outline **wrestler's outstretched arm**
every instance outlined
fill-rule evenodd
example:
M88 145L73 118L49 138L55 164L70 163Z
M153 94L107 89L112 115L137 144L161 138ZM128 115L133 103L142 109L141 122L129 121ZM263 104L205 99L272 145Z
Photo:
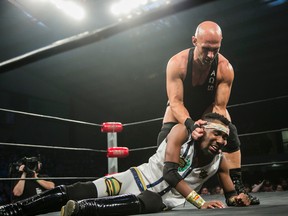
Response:
M227 161L225 157L225 155L224 154L221 162L220 165L218 172L219 179L220 183L223 188L226 200L226 204L229 206L246 206L250 205L250 201L251 202L247 194L241 193L238 195L234 187L234 185L231 179L229 174L229 170Z

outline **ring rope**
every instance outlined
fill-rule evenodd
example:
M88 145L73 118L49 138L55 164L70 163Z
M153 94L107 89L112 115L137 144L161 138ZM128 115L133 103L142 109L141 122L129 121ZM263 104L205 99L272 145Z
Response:
M40 148L59 149L67 150L82 151L90 151L103 153L107 153L107 150L99 150L87 148L76 148L68 147L54 146L38 145L26 144L12 143L8 143L0 142L0 145L12 146L29 147ZM244 136L248 136L261 134L278 132L285 131L287 131L288 129L288 128L283 128L281 129L271 130L256 132L247 133L243 134L239 134L239 137ZM158 147L159 146L152 146L148 147L143 147L139 148L129 149L130 152L144 150L150 149L154 149Z
M64 121L76 123L87 125L98 126L100 127L102 125L98 124L92 123L81 121L69 119L59 117L44 115L33 113L26 112L14 110L0 108L0 111L15 113L20 114L32 116L44 118L59 120Z
M8 109L0 108L0 111L8 112L26 115L37 117L46 118L51 119L64 121L69 122L82 124L87 125L102 127L102 124L93 123L82 121L64 118L46 115L33 113L20 111ZM288 98L288 95L283 95L285 96L279 96L277 97L264 99L250 102L246 102L232 105L227 106L227 108L236 107L251 104L265 102L274 100L279 99ZM150 122L156 121L163 120L163 117L158 117L160 118L149 119L151 120L146 120L130 123L125 123L121 125L125 126L128 126L140 124Z
M153 146L149 147L145 147L132 149L129 149L130 152L137 151L150 149L154 149L158 147L159 146Z
M40 177L36 178L0 178L0 181L5 181L22 180L77 180L81 179L94 180L98 179L100 177ZM244 164L240 166L244 167L248 167L263 166L267 165L282 164L287 164L288 162L288 161L278 161L276 162L259 163L249 164Z
M284 164L288 163L288 161L279 161L275 162L271 162L261 163L252 164L240 165L243 167L258 166L272 165L275 164Z
M254 132L242 134L237 135L240 136L238 137L245 136L255 135L268 133L279 132L288 130L288 128L282 128L284 129L268 130L269 131ZM141 148L129 149L130 152L135 151L145 150L150 149L156 148L159 146L153 146L149 147L145 147Z
M55 149L68 150L83 151L87 151L98 152L105 153L108 151L106 150L99 150L87 148L77 148L67 147L55 146L39 145L26 144L14 143L10 143L0 142L0 145L13 146L27 147L38 148L42 148Z
M0 181L5 181L22 180L71 180L86 179L95 180L99 178L100 177L39 177L35 178L0 178Z
M240 137L243 136L248 136L261 134L270 133L276 132L280 132L288 130L288 128L281 128L283 129L268 130L266 131L254 132L242 134L237 135Z
M100 177L40 177L36 178L0 178L0 181L5 181L22 180L77 180L81 179L94 180L98 179ZM246 164L240 165L243 167L248 167L261 166L277 164L284 164L288 163L288 161L279 161L275 162L259 163L250 164Z
M30 144L12 143L0 142L0 145L11 146L25 147L40 148L55 149L66 150L83 151L90 151L103 153L107 153L107 150L99 150L87 148L74 148L70 147L52 146L40 145ZM150 147L146 147L133 149L129 149L130 152L135 151L151 149L157 148L157 146L152 146Z
M254 101L250 102L246 102L233 105L230 105L226 107L228 108L240 106L253 104L263 102L271 101L276 99L280 99L287 98L288 96L288 95L283 95L285 96L281 96L270 98L259 100Z
M161 120L163 120L163 117L158 117L160 118L157 118L149 120L145 120L132 123L126 123L122 125L124 126L128 126L140 124L145 123L156 121Z

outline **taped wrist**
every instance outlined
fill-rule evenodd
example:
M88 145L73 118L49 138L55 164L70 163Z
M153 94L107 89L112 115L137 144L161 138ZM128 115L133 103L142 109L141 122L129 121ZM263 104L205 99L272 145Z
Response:
M234 191L226 192L224 193L226 200L226 204L229 206L236 206L237 204L235 199L235 195L236 196L238 195L236 191L237 190L232 190Z
M198 127L200 126L194 124L196 123L190 118L187 118L184 123L184 124L186 127L189 133L191 133Z
M192 204L199 209L205 204L205 200L196 192L193 189L192 191L186 198L186 200Z
M163 178L170 186L175 188L175 187L178 183L178 182L182 180L182 177L179 175L178 170L179 164L174 162L164 162L163 174Z

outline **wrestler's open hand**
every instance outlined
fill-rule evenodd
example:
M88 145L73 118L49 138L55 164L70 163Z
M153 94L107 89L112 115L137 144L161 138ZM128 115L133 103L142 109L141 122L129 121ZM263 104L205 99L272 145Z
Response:
M239 195L234 197L236 205L237 206L246 206L250 205L251 201L248 196L247 194L241 193Z
M204 130L202 126L208 123L206 122L208 121L204 121L200 119L198 120L194 123L194 125L198 125L200 127L197 127L193 130L191 135L193 139L193 140L197 140L201 137L203 136L204 132Z
M217 200L212 200L214 201L206 201L202 207L200 208L203 209L210 209L221 208L225 208L225 206L221 201Z

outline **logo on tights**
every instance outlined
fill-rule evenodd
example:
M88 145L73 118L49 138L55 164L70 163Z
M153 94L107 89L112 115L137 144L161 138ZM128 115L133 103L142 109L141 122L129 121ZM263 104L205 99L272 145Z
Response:
M185 157L180 157L179 160L179 164L178 171L181 172L185 171L191 164L190 160L188 159L183 158Z
M118 195L121 189L122 183L115 178L113 177L107 177L109 178L105 178L106 190L106 191L108 195L109 196L113 196Z

